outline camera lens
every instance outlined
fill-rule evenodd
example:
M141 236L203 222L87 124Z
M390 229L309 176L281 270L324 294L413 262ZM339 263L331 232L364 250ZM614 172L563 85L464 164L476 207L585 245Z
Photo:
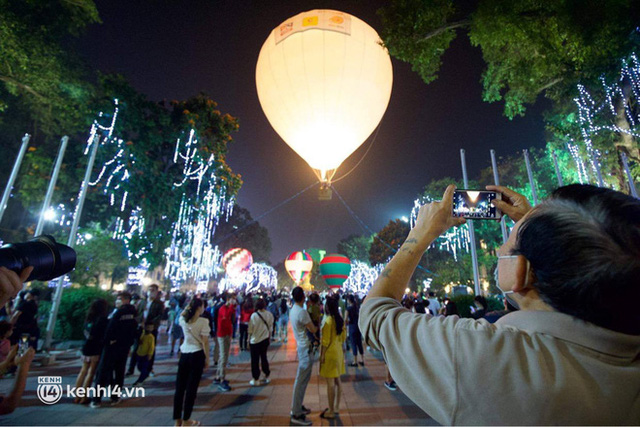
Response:
M48 281L61 276L71 271L75 268L76 260L76 254L74 250L68 246L57 243L53 237L44 234L24 243L10 244L0 247L0 265L18 273L28 266L33 266L34 269L27 281L35 280Z

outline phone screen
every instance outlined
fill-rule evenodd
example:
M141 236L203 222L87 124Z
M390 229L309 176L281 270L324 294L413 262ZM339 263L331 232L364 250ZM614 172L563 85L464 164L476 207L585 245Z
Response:
M453 199L453 217L462 217L470 219L501 219L501 211L490 203L495 199L501 200L501 194L493 191L471 190L456 190Z

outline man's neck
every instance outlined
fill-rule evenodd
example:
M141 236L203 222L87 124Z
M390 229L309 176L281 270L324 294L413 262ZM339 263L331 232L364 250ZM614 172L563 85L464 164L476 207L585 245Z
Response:
M303 307L304 305L304 301L300 301L302 302L296 302L294 303L300 307Z
M516 300L519 305L521 310L526 311L556 311L555 309L543 301L540 297L539 293L535 289L531 289L523 296L520 294L516 294L513 296L517 295Z

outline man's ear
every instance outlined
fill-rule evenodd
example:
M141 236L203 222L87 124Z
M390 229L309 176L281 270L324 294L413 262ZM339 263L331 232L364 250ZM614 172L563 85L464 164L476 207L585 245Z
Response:
M533 281L532 272L531 274L530 268L526 268L529 266L529 261L522 255L518 255L515 261L516 264L515 269L515 282L512 291L517 293L522 292L526 292L528 287Z

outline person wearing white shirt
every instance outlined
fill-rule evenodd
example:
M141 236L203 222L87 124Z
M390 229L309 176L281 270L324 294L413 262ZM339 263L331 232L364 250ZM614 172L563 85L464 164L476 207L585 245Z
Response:
M209 343L208 339L210 331L209 321L205 318L200 317L204 310L204 305L201 299L194 298L184 310L180 317L179 322L184 334L184 342L180 347L181 355L179 360L174 399L173 416L176 426L186 426L201 425L198 421L190 420L197 393L198 386L204 369L209 368Z
M440 303L437 299L434 292L430 290L428 301L429 301L428 310L429 310L431 315L436 316L437 316L441 308L441 304Z
M248 332L250 339L251 366L253 379L249 382L253 386L260 384L266 385L270 382L269 378L270 372L267 352L270 342L270 333L273 328L274 319L272 314L266 310L266 303L264 299L260 298L256 303L256 311L251 315L248 327ZM262 366L262 370L264 377L260 382L260 363Z

